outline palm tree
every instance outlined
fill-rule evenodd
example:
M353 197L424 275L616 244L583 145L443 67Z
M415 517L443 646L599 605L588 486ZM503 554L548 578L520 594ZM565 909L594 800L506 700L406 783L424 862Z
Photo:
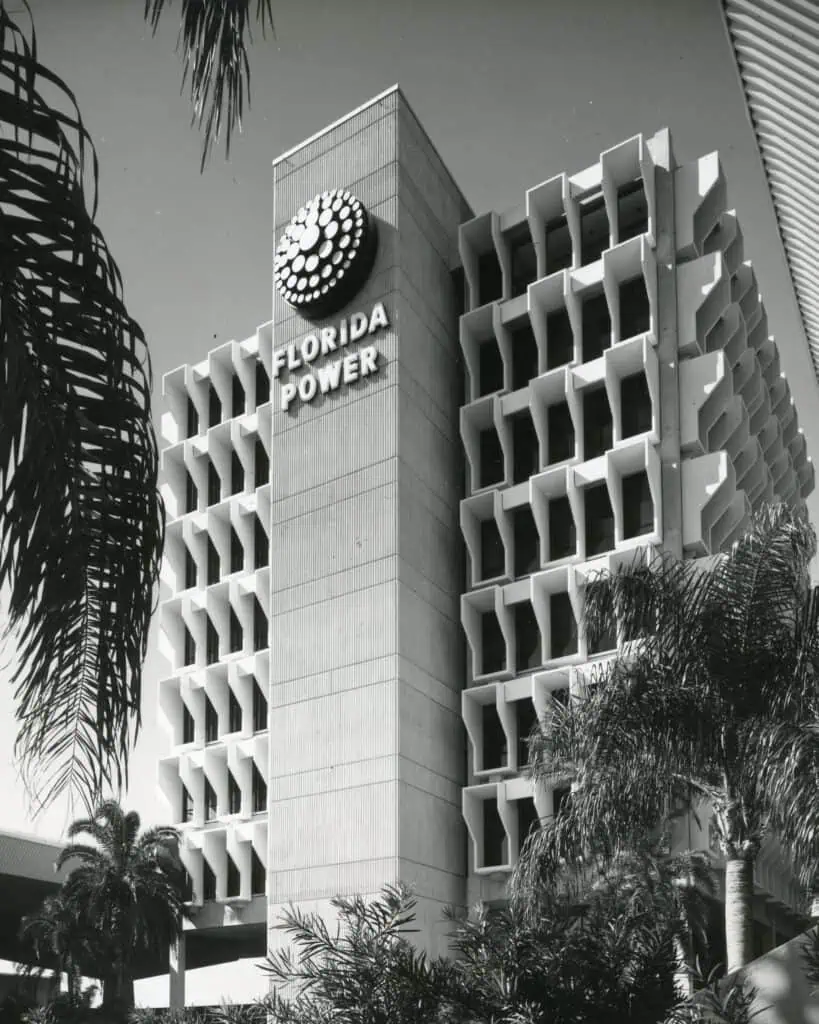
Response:
M66 878L61 891L62 902L95 938L95 949L105 951L105 958L96 957L96 962L110 964L110 969L102 976L104 1004L134 1005L134 968L137 957L146 953L163 953L180 936L184 921L189 915L185 902L186 876L178 852L179 835L175 829L163 826L149 829L140 834L140 818L136 812L125 813L115 801L105 801L98 807L91 818L74 821L68 831L69 840L86 835L92 842L70 842L62 851L57 862L57 870L70 861L79 861Z
M26 969L39 974L43 967L54 965L58 975L66 974L69 996L79 999L84 965L86 969L95 962L94 951L94 935L88 928L73 906L59 894L46 898L39 910L23 918L20 928L20 939L31 947L37 965Z
M214 141L218 140L223 124L225 128L226 155L229 155L231 139L234 131L241 128L245 91L250 104L250 83L247 42L251 41L250 14L252 0L182 0L182 13L178 44L183 56L183 88L189 74L193 119L204 132L201 170L206 165ZM256 0L255 18L265 35L268 24L273 29L271 0ZM155 33L167 0L145 0L144 12Z
M633 1024L685 1024L707 1019L714 1024L747 1024L745 1017L726 1015L712 998L712 1016L699 1015L694 1004L676 1001L674 938L678 931L681 899L665 870L656 871L645 859L634 857L597 876L592 885L571 870L564 872L565 886L559 891L545 887L538 894L536 914L515 903L501 911L480 906L466 917L449 911L454 958L429 958L412 945L415 899L407 887L386 888L372 901L358 897L333 900L340 921L332 932L321 914L287 910L279 927L289 935L289 946L268 958L265 969L277 986L263 1004L276 1024L417 1024L576 1024L580 1022L629 1020Z
M264 1005L270 1020L278 1024L410 1024L421 1021L437 1024L461 1018L444 1018L444 1007L456 990L453 964L441 958L430 960L409 941L408 933L412 933L416 900L407 886L387 887L371 902L360 896L334 899L331 903L339 918L335 934L330 931L322 915L293 908L286 910L278 927L289 935L289 945L269 956L261 968L269 975L274 986Z
M127 752L140 726L141 674L163 543L164 514L157 490L158 457L151 417L151 368L143 331L126 310L119 270L95 221L98 173L95 151L69 87L39 62L33 26L26 32L15 19L21 6L0 0L0 489L0 587L9 593L8 628L17 634L16 699L16 754L38 810L65 791L91 809L102 793L127 781ZM182 0L180 41L195 114L205 133L203 162L224 124L229 148L232 131L239 126L248 79L247 49L251 0ZM165 0L146 0L145 17L156 30ZM271 17L270 0L257 0L256 15L263 28Z
M484 910L461 923L453 938L466 988L482 996L485 1021L532 1020L556 1022L627 1020L636 1024L660 1024L676 1005L675 976L678 967L676 949L684 918L690 919L699 934L704 906L674 884L674 866L657 860L647 848L615 862L565 866L556 879L529 892L526 899L513 899L508 911Z
M752 903L754 863L764 839L776 836L805 883L812 879L819 851L814 781L819 777L818 697L819 643L819 595L809 582L809 565L816 553L816 536L803 513L775 505L756 514L745 537L728 553L696 563L661 556L647 566L636 564L595 580L586 592L585 625L591 636L604 635L616 622L622 644L612 661L600 664L585 699L575 700L565 712L556 704L532 739L532 771L539 780L556 771L573 774L576 782L564 812L534 836L525 852L515 885L524 888L552 864L592 848L612 852L629 846L647 829L693 803L711 805L716 836L726 863L725 916L728 971L742 967L752 956ZM805 753L799 765L791 755L796 746ZM803 774L809 761L814 774Z

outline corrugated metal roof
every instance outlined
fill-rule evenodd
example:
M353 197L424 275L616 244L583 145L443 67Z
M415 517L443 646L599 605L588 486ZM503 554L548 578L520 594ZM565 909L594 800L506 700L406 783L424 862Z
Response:
M815 370L819 378L819 140L819 0L722 0L722 9L775 208L779 228Z

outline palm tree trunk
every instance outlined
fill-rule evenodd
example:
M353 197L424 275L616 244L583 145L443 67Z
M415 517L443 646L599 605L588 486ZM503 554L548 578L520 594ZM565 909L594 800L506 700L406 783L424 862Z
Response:
M112 973L103 983L103 1006L108 1009L127 1010L133 1009L135 1004L134 981L129 966L124 964L117 964Z
M753 928L752 905L754 860L749 858L730 858L726 863L725 902L725 917L727 972L731 973L746 965L753 956Z

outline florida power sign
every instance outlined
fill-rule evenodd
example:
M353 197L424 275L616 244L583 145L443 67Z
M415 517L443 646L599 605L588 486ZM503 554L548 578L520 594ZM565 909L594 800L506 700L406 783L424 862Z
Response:
M278 380L285 369L288 373L307 367L311 368L297 377L281 383L281 407L285 412L296 402L310 403L318 394L323 395L349 385L376 372L378 368L378 353L375 345L369 344L345 355L343 351L348 344L371 336L390 325L383 303L377 302L369 314L355 313L348 319L341 320L337 326L322 327L319 331L309 334L299 343L290 344L273 352L273 377ZM325 358L335 353L338 357L330 359Z
M278 291L289 305L310 320L326 318L347 305L362 287L373 266L377 247L377 232L375 223L359 200L347 190L336 189L322 193L300 209L284 231L274 257L274 280ZM277 381L285 371L289 378L281 384L281 408L286 411L299 403L309 403L316 397L349 385L376 372L378 368L378 352L375 345L367 344L347 353L344 347L371 338L390 325L383 302L378 302L367 312L356 312L332 326L324 326L307 335L301 342L290 344L273 352L273 376ZM291 379L290 375L297 370L305 371Z

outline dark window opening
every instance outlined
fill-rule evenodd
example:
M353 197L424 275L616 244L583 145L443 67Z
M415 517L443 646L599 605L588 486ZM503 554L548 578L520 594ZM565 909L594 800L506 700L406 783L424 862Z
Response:
M617 197L618 241L623 242L647 232L648 228L648 209L646 193L642 179L638 179L618 188Z
M546 225L545 235L546 239L546 274L549 275L557 271L572 268L572 241L566 217L562 216Z
M185 545L185 561L184 584L186 589L196 586L197 578L197 569L195 561L189 549Z
M526 293L528 286L537 279L537 263L534 245L529 232L527 224L524 224L508 235L509 253L511 269L511 297L516 297Z
M185 703L183 703L183 736L182 740L183 744L188 744L194 742L195 734L195 724L193 716Z
M196 512L198 503L198 491L193 479L190 474L186 472L186 513Z
M221 479L215 466L211 461L208 465L208 479L207 483L208 489L208 506L219 503L221 499Z
M180 821L185 822L190 822L193 818L193 803L190 792L182 783L181 802L181 810Z
M588 460L600 456L612 447L612 421L611 412L606 391L602 386L586 390L583 395L584 443L584 459Z
M551 658L561 658L577 653L577 626L568 592L550 594Z
M508 842L495 799L483 800L484 836L483 867L499 866L508 863Z
M505 554L503 542L495 519L494 517L481 521L480 525L481 533L480 542L481 546L480 557L480 580L488 580L505 575Z
M235 374L232 379L232 416L237 417L243 415L246 409L246 395L240 378Z
M479 667L480 674L485 675L505 671L507 667L507 659L506 642L494 612L486 612L481 617L483 665Z
M459 266L452 271L450 275L452 284L452 292L454 299L454 311L456 319L463 315L467 310L466 279L463 267Z
M515 391L527 386L530 380L538 376L538 355L537 344L534 333L528 320L521 325L510 329L512 360L512 387Z
M584 493L585 505L586 557L590 557L608 552L614 548L614 520L607 487L604 482L587 488Z
M527 481L531 476L537 474L540 469L540 463L539 442L531 416L528 410L524 410L510 417L510 423L512 430L513 464L513 484Z
M230 537L230 572L233 573L240 571L244 568L244 550L240 540L234 528L231 526Z
M517 762L519 770L530 763L530 750L529 739L537 723L537 716L532 700L524 699L515 703L517 725L518 747L518 755Z
M479 437L479 487L482 488L501 483L504 477L504 463L503 452L497 432L493 426L480 432Z
M235 863L229 854L227 854L227 879L226 894L227 898L238 898L240 894L240 873Z
M239 814L241 811L241 790L232 773L228 769L228 814Z
M553 812L556 817L560 813L566 804L572 789L568 786L560 786L553 789Z
M504 390L504 371L502 359L497 342L492 339L481 342L478 347L478 395L482 396Z
M624 538L626 539L653 532L654 526L654 505L647 475L644 470L622 478L622 501Z
M198 411L192 399L189 395L187 398L187 437L195 437L199 432L199 416Z
M540 820L534 802L533 798L529 797L516 801L518 813L518 836L519 850L522 850L531 832L538 829L540 824Z
M207 557L207 585L210 586L219 582L220 576L220 559L219 554L211 538L208 536Z
M205 821L209 822L215 819L217 812L217 800L215 790L208 779L205 777L204 784L205 808Z
M245 486L245 473L243 464L238 454L234 451L231 458L231 493L236 494L242 492Z
M261 406L269 401L270 393L270 382L265 368L261 361L257 361L255 373L255 383L256 395L255 402L257 407Z
M268 724L268 708L267 699L256 682L255 682L253 696L253 731L255 733L267 730Z
M253 813L260 813L266 811L267 807L267 785L254 760L252 768L252 803Z
M254 597L253 624L253 635L254 651L258 651L267 648L268 644L268 623L264 612L257 598Z
M574 336L568 310L564 306L547 315L546 326L547 370L551 370L569 363L574 359Z
M229 707L228 711L229 723L229 732L234 733L241 731L242 725L242 712L240 703L232 690L229 690Z
M576 554L577 546L575 522L570 503L567 495L552 499L549 503L549 560L553 561Z
M626 643L650 636L654 634L656 626L656 610L650 606L643 609L641 615L631 617L631 621L622 623L622 640Z
M508 746L506 736L494 704L483 704L482 709L483 749L482 765L484 770L508 767Z
M196 647L194 639L188 628L183 626L184 632L184 666L194 665L196 657Z
M214 706L209 697L205 696L205 737L206 743L215 742L218 738L218 715Z
M582 304L582 343L583 361L588 362L601 356L611 345L611 319L607 301L604 291L585 299Z
M617 647L617 636L616 623L611 620L604 623L603 628L596 633L587 633L587 639L588 653L593 655L608 651L613 650Z
M620 339L624 340L649 331L650 327L650 310L649 299L644 278L641 274L636 277L621 284L619 290Z
M231 606L230 611L229 640L229 649L230 653L235 653L241 651L243 647L243 632L241 623L233 608Z
M212 382L209 389L209 426L213 427L219 424L222 418L222 404L218 394Z
M215 874L207 860L203 857L203 901L212 901L216 899L216 878Z
M540 630L530 601L526 600L514 605L514 617L516 644L516 670L519 672L540 666L543 662L541 638Z
M579 201L581 241L581 265L587 265L600 259L604 251L609 247L610 239L610 227L603 194L595 194Z
M512 510L512 520L514 543L514 562L515 576L519 577L538 572L540 568L540 544L538 531L530 505L525 505Z
M479 298L478 305L482 306L490 302L497 301L502 298L503 289L501 269L496 252L492 249L478 257L478 284Z
M548 448L548 464L553 465L575 457L575 438L574 427L567 401L549 406L547 414Z
M207 617L206 638L206 664L211 665L219 659L219 639L217 630L209 617Z
M622 436L625 438L651 430L652 424L652 411L651 400L646 377L644 372L639 372L623 379L621 383L621 402Z
M270 473L268 456L261 439L257 438L255 444L255 451L254 455L255 461L255 485L257 488L263 486L269 482Z
M262 862L255 849L251 849L251 896L264 895L266 891L266 870Z
M258 516L255 520L254 531L254 568L258 569L268 565L268 541L266 532Z

